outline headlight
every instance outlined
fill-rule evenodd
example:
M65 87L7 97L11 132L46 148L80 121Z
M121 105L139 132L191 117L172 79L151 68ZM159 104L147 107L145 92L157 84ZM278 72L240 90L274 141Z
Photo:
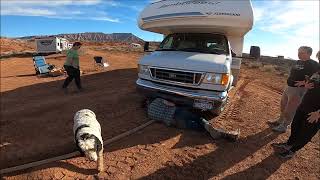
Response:
M144 65L138 65L138 69L140 74L149 75L149 70L148 66Z
M206 74L203 80L203 83L212 84L223 85L227 85L229 80L229 74L220 74L210 73L206 73Z

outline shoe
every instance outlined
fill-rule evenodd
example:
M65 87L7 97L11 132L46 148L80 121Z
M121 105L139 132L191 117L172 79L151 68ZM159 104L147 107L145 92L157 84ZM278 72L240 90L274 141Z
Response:
M85 91L84 88L80 88L79 87L78 92L84 92Z
M269 121L267 121L267 124L274 126L277 126L281 124L282 122L282 121L279 117L278 119Z
M62 88L62 89L65 94L68 94L68 89L66 88Z
M286 150L287 152L291 147L293 146L291 146L286 143L274 143L270 145L272 146L272 147Z
M295 154L296 153L290 150L288 150L283 152L282 152L278 154L279 157L283 159L288 159L292 158Z
M274 131L282 133L285 133L287 129L287 126L286 126L282 124L281 124L271 129Z

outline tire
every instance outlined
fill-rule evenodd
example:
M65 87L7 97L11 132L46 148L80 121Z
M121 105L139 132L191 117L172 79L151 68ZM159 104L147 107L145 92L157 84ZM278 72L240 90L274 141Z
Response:
M256 59L260 58L261 54L260 53L260 47L258 46L251 46L250 49L250 56L256 58Z
M210 111L211 112L213 116L218 116L223 112L226 107L227 103L228 105L229 97L227 97L226 101L223 103L218 107Z
M222 113L225 108L224 105L222 108L220 105L220 107L213 110L212 111L213 114L217 116L218 116Z

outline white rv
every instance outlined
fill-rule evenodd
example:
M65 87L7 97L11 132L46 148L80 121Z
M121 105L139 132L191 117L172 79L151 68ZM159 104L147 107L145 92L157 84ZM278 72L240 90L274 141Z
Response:
M178 104L190 105L194 108L213 112L218 115L223 109L228 98L228 93L232 86L236 84L240 68L244 37L247 32L250 31L253 25L253 12L252 5L250 0L227 0L164 0L149 4L141 13L138 19L138 24L141 29L157 33L163 34L165 38L161 43L158 49L150 54L144 56L138 63L139 70L138 79L136 82L138 88L143 94L149 98L161 97L173 101Z
M69 43L67 39L59 37L47 37L45 38L40 38L35 40L36 44L36 52L39 53L58 53L64 50L70 49L69 48Z

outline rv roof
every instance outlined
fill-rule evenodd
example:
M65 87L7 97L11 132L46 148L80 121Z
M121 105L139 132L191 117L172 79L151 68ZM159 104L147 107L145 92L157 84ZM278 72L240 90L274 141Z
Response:
M138 20L139 27L144 30L150 31L163 34L167 34L175 32L218 32L233 35L237 35L241 36L247 33L252 28L253 22L253 12L250 0L233 1L211 0L163 0L158 2L149 4L141 13Z

